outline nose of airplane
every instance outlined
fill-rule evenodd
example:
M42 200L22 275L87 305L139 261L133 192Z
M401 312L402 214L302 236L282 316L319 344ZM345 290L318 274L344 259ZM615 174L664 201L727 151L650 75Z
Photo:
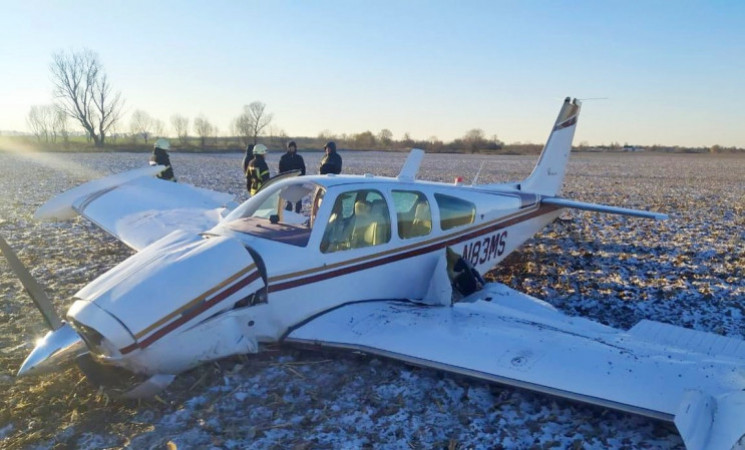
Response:
M43 338L38 341L36 346L24 361L18 372L18 376L37 374L46 372L57 367L61 364L70 360L88 351L83 339L78 334L68 323L64 323L61 327L53 331L48 332Z
M66 315L83 338L91 352L104 361L142 374L177 373L215 355L245 353L257 346L251 327L256 321L245 319L257 305L266 304L265 279L261 258L235 238L217 236L208 237L176 233L141 251L92 282L75 295L77 299Z

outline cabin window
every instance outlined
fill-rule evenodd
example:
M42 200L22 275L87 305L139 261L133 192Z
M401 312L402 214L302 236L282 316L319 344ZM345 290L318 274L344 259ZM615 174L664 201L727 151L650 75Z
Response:
M334 205L322 239L320 248L323 253L329 253L384 244L390 241L391 230L389 209L385 200L380 192L373 190L358 190L344 193L338 196Z
M430 234L432 227L432 221L430 205L426 197L423 193L415 191L398 191L394 190L392 193L393 200L397 215L398 229L399 238L406 239L424 236Z
M459 198L441 194L435 194L435 198L440 212L440 224L442 230L447 230L456 227L473 223L476 212L475 204Z

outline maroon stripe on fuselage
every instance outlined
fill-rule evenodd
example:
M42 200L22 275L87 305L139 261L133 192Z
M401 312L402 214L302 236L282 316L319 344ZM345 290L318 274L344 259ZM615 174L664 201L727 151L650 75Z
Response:
M554 131L560 130L576 124L577 122L577 116L574 116L559 124L555 126Z
M552 212L561 208L557 206L549 205L545 205L534 211L524 215L496 223L488 227L442 241L431 244L405 252L373 260L357 265L345 267L315 275L290 281L270 285L268 288L269 293L276 292L292 288L325 280L331 278L386 264L432 252L460 242L467 241L509 226Z
M143 349L153 344L153 343L206 310L227 298L241 289L247 286L260 277L259 271L254 271L231 286L216 295L210 299L196 306L192 309L187 311L178 318L161 328L146 338L119 350L122 354L126 354L138 349Z

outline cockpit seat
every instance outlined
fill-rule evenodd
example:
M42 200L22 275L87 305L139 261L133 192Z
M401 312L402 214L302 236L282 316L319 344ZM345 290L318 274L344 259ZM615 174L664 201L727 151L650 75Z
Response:
M354 205L354 222L350 239L351 248L359 248L374 245L375 222L371 212L372 207L371 203L364 200L357 200Z
M432 228L431 213L429 205L426 201L417 203L414 215L409 232L407 237L414 237L423 236L429 234Z
M387 206L385 200L381 199L372 202L371 209L371 215L376 226L370 231L372 234L369 238L373 245L378 245L386 243L390 240L390 218Z

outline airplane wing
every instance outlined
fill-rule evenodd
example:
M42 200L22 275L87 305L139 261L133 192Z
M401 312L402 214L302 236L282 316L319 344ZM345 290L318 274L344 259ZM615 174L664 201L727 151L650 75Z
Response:
M63 193L53 198L39 208L33 217L38 220L67 220L80 214L133 249L139 250L175 230L182 230L198 233L214 227L220 220L222 211L232 202L232 195L195 187L184 183L178 183L158 179L153 176L163 170L163 166L153 166L113 175L105 178L91 181Z
M725 337L645 320L628 331L618 330L583 318L567 316L546 303L499 284L489 284L468 301L449 307L426 306L399 301L374 301L349 304L322 314L290 331L285 339L286 343L359 351L446 371L675 422L689 448L730 448L745 431L745 379L731 375L745 364L745 342ZM726 418L717 416L717 410L735 412Z

